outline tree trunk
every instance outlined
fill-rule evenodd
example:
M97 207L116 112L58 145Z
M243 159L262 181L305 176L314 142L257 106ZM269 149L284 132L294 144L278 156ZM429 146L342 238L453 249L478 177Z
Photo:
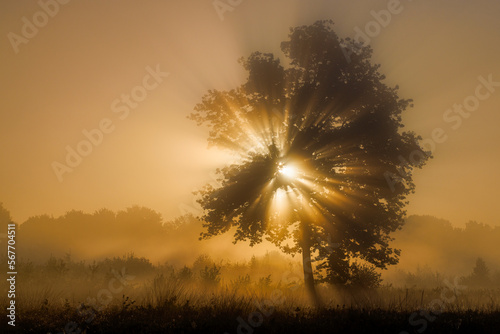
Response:
M302 230L302 246L301 244L302 251L303 263L304 283L307 291L311 300L315 307L320 308L322 305L321 301L316 291L312 266L310 245L309 244L309 234L306 227L303 223Z

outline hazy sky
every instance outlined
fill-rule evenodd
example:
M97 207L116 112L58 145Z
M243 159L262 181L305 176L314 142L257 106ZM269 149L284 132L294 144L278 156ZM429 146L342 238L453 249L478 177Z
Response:
M279 46L292 26L310 24L319 19L333 19L339 36L354 37L356 27L379 29L370 31L374 57L390 85L400 84L400 97L414 99L415 107L406 112L404 119L408 129L415 130L425 138L431 138L434 129L441 127L448 140L436 145L435 158L415 176L417 189L408 208L409 214L429 214L450 220L459 227L470 219L500 225L498 210L500 119L500 86L480 89L479 94L484 98L459 125L456 113L446 114L454 104L473 103L480 76L500 83L500 2L496 0L413 0L403 0L385 27L368 23L375 20L370 11L386 10L393 1L301 0L245 0L220 16L211 0L158 1L74 0L54 7L55 0L27 1L16 0L0 2L1 67L0 160L0 200L18 223L31 216L45 213L59 215L73 208L89 212L104 207L117 210L136 204L149 207L162 213L166 219L178 216L192 205L192 191L211 180L211 171L227 162L227 155L214 149L207 150L206 130L185 118L208 89L229 89L243 82L245 74L236 59L258 50L282 55ZM62 172L59 179L54 170L54 161L65 165L68 147L90 153L80 162L73 160L72 172ZM85 138L84 129L94 134L95 145L88 147L81 143ZM137 102L121 100L132 94ZM447 122L442 117L447 114L456 118ZM41 13L44 3L51 16ZM94 129L108 131L100 137Z

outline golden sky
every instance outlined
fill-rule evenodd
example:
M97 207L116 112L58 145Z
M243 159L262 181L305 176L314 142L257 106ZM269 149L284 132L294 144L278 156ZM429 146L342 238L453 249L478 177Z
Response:
M31 216L45 213L57 215L76 208L90 213L102 207L117 210L136 204L156 209L168 219L180 215L192 206L194 190L211 180L212 171L228 161L228 155L215 149L207 150L207 131L186 118L208 89L230 89L243 82L246 75L236 59L258 50L282 55L279 46L292 26L310 24L319 19L333 19L339 36L354 37L357 29L379 27L379 31L372 30L370 44L374 49L374 61L380 64L389 85L399 85L401 98L414 98L415 107L406 112L404 119L408 129L417 131L424 138L432 138L433 130L441 128L447 140L436 145L435 158L415 174L416 193L410 197L409 214L428 214L447 219L459 227L470 219L500 226L497 205L500 163L498 144L500 139L500 2L496 0L426 0L402 0L397 7L394 1L300 0L232 0L233 6L217 11L212 0L162 1L47 0L35 1L20 0L0 2L0 34L4 36L0 44L2 108L0 114L0 200L18 223ZM481 77L499 84L478 89L482 100L463 116L447 109L473 100ZM54 162L65 164L68 148L88 153L79 161L73 160L72 172L54 173ZM383 24L375 23L374 13L391 9L395 12ZM80 144L86 138L85 131L97 143L90 147Z

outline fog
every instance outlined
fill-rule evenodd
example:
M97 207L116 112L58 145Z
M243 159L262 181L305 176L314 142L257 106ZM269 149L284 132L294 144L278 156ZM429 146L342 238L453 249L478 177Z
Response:
M215 263L249 263L253 257L260 258L274 254L273 264L268 267L270 274L277 275L286 263L293 263L300 267L300 258L281 254L275 246L267 242L250 248L246 242L233 243L232 231L207 240L198 240L203 229L201 221L189 214L166 222L159 213L147 208L135 206L116 212L104 209L91 213L73 210L60 217L42 215L29 218L18 226L18 254L20 262L42 265L54 260L91 263L107 259L132 257L143 258L154 265L169 265L180 270L184 266L192 266L199 257L208 257ZM427 280L434 280L434 284L439 284L440 277L451 276L465 277L471 274L478 258L483 259L490 271L491 279L498 281L500 270L500 249L497 244L500 239L500 228L473 221L467 223L464 228L453 227L451 222L431 216L414 216L408 217L402 229L393 233L393 246L401 250L400 262L386 270L379 270L383 279L382 284L392 284L396 286L405 286L413 284L424 284L423 280L411 282L411 275L419 275ZM5 231L10 218L9 211L2 207L2 225ZM1 247L6 246L6 239L2 239Z

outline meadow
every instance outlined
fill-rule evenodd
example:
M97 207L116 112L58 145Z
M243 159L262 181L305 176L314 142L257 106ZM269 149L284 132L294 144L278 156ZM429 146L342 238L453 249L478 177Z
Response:
M463 277L445 275L423 270L401 273L399 286L386 282L375 288L352 287L336 288L326 284L318 284L318 289L325 305L320 309L312 308L303 287L300 263L287 260L277 253L269 253L264 256L241 262L215 261L207 255L201 255L192 263L182 266L165 263L152 264L148 259L131 254L97 261L73 261L69 255L65 258L50 257L45 263L22 262L18 264L17 300L17 315L15 332L22 333L283 333L497 333L500 328L500 286L491 285L487 288L466 286ZM13 331L2 321L2 332ZM2 310L8 306L3 301Z

